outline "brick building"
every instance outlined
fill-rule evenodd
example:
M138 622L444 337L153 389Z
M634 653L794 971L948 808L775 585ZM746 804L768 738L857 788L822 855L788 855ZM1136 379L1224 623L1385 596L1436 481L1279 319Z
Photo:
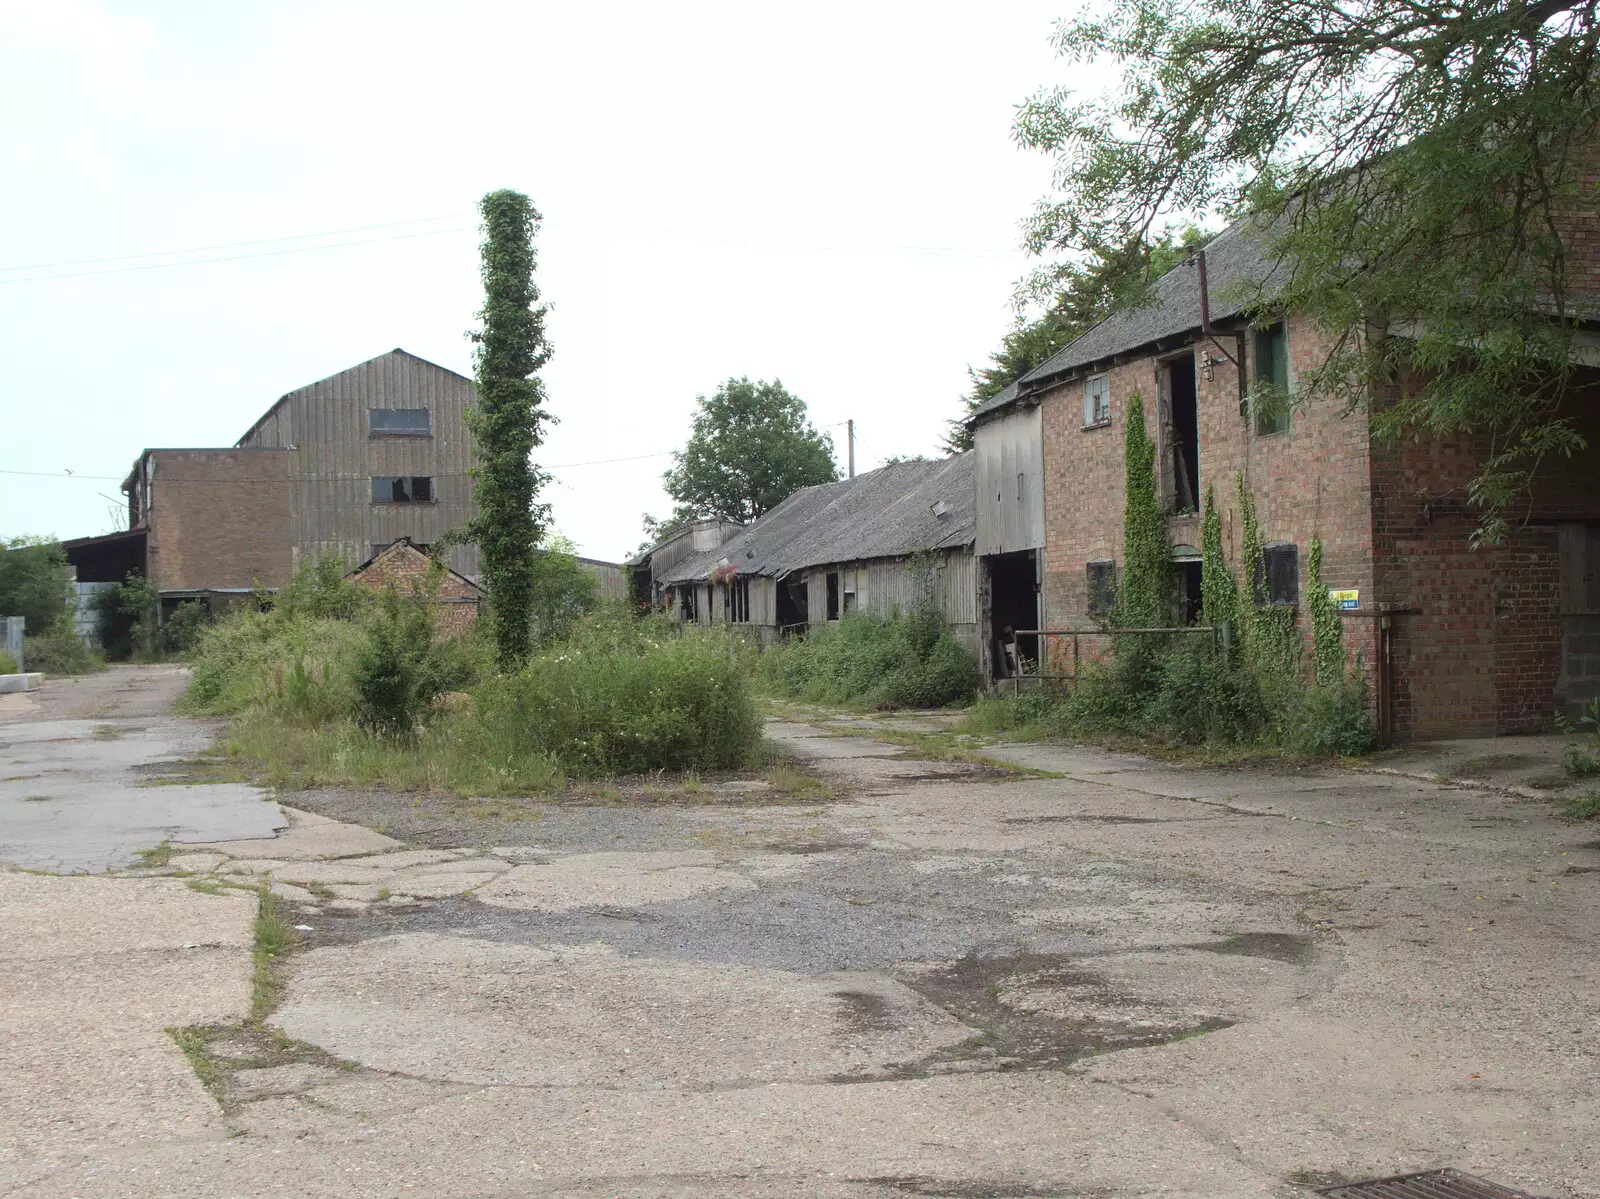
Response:
M349 579L378 593L392 585L405 597L417 592L425 595L434 612L434 634L436 640L444 640L467 632L475 625L486 595L474 581L451 569L441 567L437 579L429 577L435 566L434 560L406 537L386 547L347 575Z
M121 487L128 501L128 531L63 543L81 582L118 581L132 572L148 576L167 601L277 589L302 565L331 555L353 568L402 538L423 546L475 515L469 472L475 459L464 416L476 396L471 380L398 349L281 396L231 448L146 449ZM469 579L476 574L476 549L470 545L452 548L449 566Z
M1266 236L1241 222L1206 246L1208 317L1204 331L1198 266L1181 265L1157 282L1152 304L1114 313L979 410L973 418L980 466L979 550L995 622L1003 602L1024 610L1042 629L1093 629L1112 591L1122 551L1123 443L1126 415L1136 401L1154 439L1179 591L1177 610L1199 621L1200 505L1211 487L1222 518L1225 554L1237 570L1243 546L1234 476L1240 475L1254 498L1267 548L1270 602L1301 606L1306 553L1314 536L1324 543L1323 584L1343 593L1347 651L1371 679L1381 736L1397 739L1520 732L1548 727L1554 713L1600 694L1600 371L1584 370L1561 406L1590 441L1583 455L1543 464L1535 491L1504 546L1473 549L1468 540L1478 518L1464 491L1485 450L1463 438L1398 444L1373 439L1365 410L1346 412L1333 398L1300 396L1288 412L1253 411L1245 396L1257 380L1294 394L1297 382L1331 352L1330 336L1309 316L1245 310L1231 300L1252 284L1271 288L1277 269Z

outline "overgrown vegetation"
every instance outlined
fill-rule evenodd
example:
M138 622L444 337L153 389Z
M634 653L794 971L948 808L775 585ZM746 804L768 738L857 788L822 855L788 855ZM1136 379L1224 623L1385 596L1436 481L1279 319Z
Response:
M763 653L758 664L762 679L782 695L807 701L879 708L929 708L971 702L979 683L978 667L936 611L925 605L911 612L883 616L855 613Z
M1103 660L1085 663L1070 690L1039 692L984 704L979 719L988 732L1007 727L1037 735L1120 739L1171 746L1247 747L1319 756L1359 754L1371 746L1366 690L1359 673L1347 678L1342 624L1321 583L1322 544L1312 541L1308 614L1314 643L1309 677L1303 661L1303 636L1294 607L1270 603L1266 590L1263 540L1252 499L1240 476L1236 480L1241 516L1245 596L1226 561L1214 493L1207 489L1202 520L1202 604L1209 631L1192 633L1136 632L1170 627L1177 616L1169 547L1155 488L1154 457L1136 397L1129 407L1125 443L1126 486L1124 561L1117 603L1109 622L1111 649Z
M1600 699L1589 703L1576 721L1567 720L1563 714L1557 717L1558 726L1565 732L1578 735L1580 739L1567 745L1563 750L1562 765L1566 773L1575 777L1586 777L1600 775Z
M500 669L513 670L527 658L531 647L536 552L548 522L548 507L535 502L547 476L532 464L532 451L542 443L546 416L542 381L536 376L551 354L545 331L546 310L533 277L536 259L533 239L542 218L525 194L501 189L483 196L479 206L484 228L481 271L485 294L481 330L473 334L478 402L466 415L481 465L475 471L474 499L479 513L457 536L478 545L482 580L490 599L489 619Z
M103 657L85 644L75 631L76 599L71 583L71 570L61 545L49 538L23 537L0 543L0 616L21 616L25 619L24 664L28 670L56 674L81 674L104 668Z
M267 612L237 612L202 635L185 704L193 712L232 716L227 751L262 768L269 782L290 788L340 784L485 795L529 794L559 787L565 779L652 770L723 770L748 765L759 750L761 728L748 683L750 668L740 642L716 632L681 628L664 617L639 620L619 606L597 610L545 644L512 673L495 674L495 648L486 632L437 641L426 582L408 594L393 590L375 596L320 565L302 571ZM574 608L571 596L556 607Z

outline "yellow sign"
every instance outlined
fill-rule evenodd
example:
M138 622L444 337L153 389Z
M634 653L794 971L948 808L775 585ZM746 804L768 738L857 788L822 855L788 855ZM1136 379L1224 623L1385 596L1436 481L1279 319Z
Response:
M1329 599L1341 610L1353 610L1359 608L1359 590L1349 589L1351 590L1329 590Z

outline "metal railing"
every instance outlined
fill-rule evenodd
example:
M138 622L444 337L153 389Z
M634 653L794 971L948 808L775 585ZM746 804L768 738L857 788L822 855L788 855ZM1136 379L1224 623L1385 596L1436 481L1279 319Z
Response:
M1231 642L1229 627L1225 624L1219 628L1209 625L1137 628L1047 629L1014 630L1014 637L1061 638L1070 637L1072 641L1072 673L1043 670L1032 672L1019 671L1016 675L996 682L1012 681L1014 694L1019 694L1023 681L1055 680L1076 682L1081 674L1081 637L1114 637L1124 635L1206 634L1215 637L1220 635L1225 645ZM1047 652L1041 655L1041 661L1047 665L1051 659Z

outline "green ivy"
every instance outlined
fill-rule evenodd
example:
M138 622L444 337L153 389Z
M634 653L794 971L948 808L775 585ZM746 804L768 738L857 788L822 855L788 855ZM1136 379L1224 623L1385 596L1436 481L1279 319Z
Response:
M1240 633L1247 659L1258 673L1288 680L1298 676L1302 649L1296 611L1293 607L1270 604L1266 589L1264 543L1252 495L1246 487L1241 472L1235 478L1243 532L1244 583L1248 589L1248 602L1242 604Z
M535 256L533 237L542 218L526 195L507 189L485 194L478 206L484 222L481 274L485 292L481 331L474 332L477 404L467 415L478 459L474 491L477 514L462 532L478 545L481 578L488 593L492 634L501 671L513 670L529 656L535 585L535 554L548 522L548 507L535 501L548 476L533 465L530 454L542 443L545 415L543 383L535 376L551 355L545 332L545 310L533 279Z
M1220 517L1214 501L1214 487L1207 485L1202 523L1202 601L1204 618L1215 630L1227 626L1234 630L1235 637L1241 635L1239 626L1240 606L1237 583L1224 558Z
M1124 565L1120 582L1117 622L1123 628L1160 627L1170 623L1173 597L1171 551L1157 489L1154 445L1146 432L1141 395L1136 391L1129 398L1126 414L1124 454L1125 466Z
M1345 680L1345 657L1343 639L1343 620L1322 579L1321 570L1323 547L1320 538L1313 536L1308 557L1308 582L1307 605L1313 640L1313 660L1315 681L1319 686L1330 687L1342 684Z

